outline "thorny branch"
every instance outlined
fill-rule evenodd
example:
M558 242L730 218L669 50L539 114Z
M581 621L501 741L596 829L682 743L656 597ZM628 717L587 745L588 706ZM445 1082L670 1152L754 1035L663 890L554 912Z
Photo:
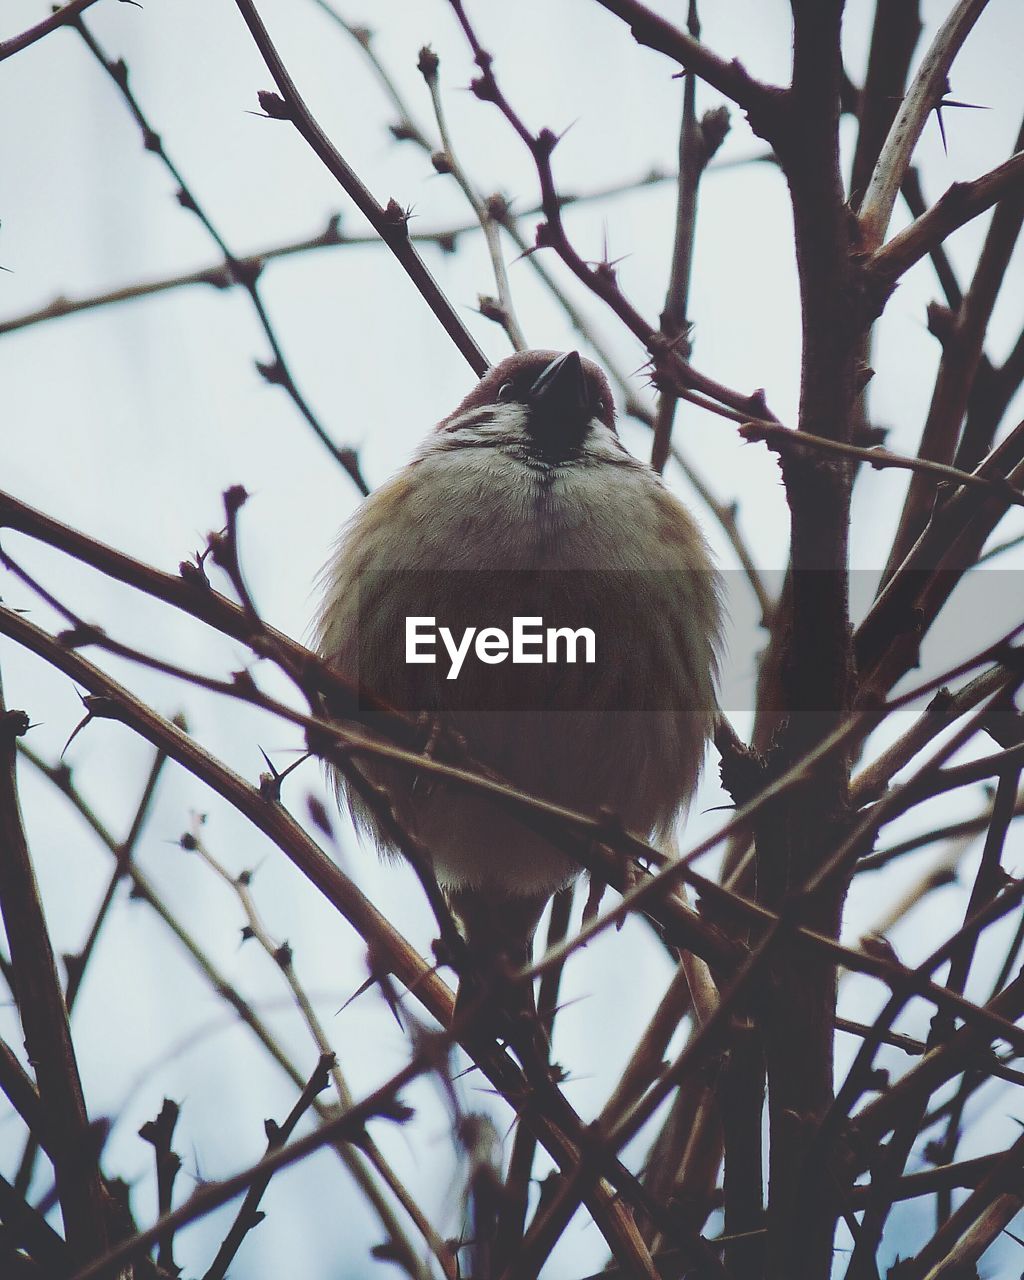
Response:
M379 204L338 150L330 141L310 112L294 83L251 0L236 0L237 6L281 94L275 103L275 95L264 96L263 107L272 106L280 117L291 121L387 245L475 373L482 374L488 366L488 361L457 315L452 305L436 283L409 239L407 216L397 201L391 199L386 207Z
M336 445L300 390L287 362L275 329L271 322L259 286L263 262L251 258L244 262L233 254L221 233L214 224L166 150L160 133L153 128L145 115L131 86L129 69L124 60L109 58L80 18L76 18L75 25L87 47L117 86L140 130L146 150L158 155L176 185L176 197L182 208L195 214L223 256L225 273L248 294L272 353L270 362L257 362L257 368L266 381L283 387L316 436L348 474L361 493L367 494L368 487L361 473L357 456L351 448Z

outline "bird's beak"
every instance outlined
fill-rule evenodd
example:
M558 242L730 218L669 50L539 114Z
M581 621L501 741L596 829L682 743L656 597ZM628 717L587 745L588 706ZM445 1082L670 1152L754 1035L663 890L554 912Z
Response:
M589 401L587 385L579 352L573 351L559 357L546 366L530 388L527 401L530 409L530 432L552 453L559 453L579 447L593 414L593 409Z
M569 415L577 416L589 410L586 391L586 385L580 356L576 350L559 357L547 365L530 388L529 396L530 404L553 416Z

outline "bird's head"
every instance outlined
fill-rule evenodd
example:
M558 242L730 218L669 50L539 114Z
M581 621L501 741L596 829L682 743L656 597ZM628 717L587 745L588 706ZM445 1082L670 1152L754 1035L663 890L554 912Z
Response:
M440 433L476 432L478 437L494 434L494 444L519 436L524 448L544 461L555 463L577 457L595 430L615 436L614 405L608 381L600 367L573 351L566 353L544 350L517 352L490 369L454 411L437 426Z

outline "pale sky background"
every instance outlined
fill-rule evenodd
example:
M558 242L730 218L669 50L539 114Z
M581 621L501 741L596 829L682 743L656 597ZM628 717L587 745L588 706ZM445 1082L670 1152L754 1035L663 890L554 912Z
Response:
M239 482L253 495L240 520L245 573L264 617L302 637L314 606L313 581L357 495L279 389L264 385L252 362L270 354L245 294L196 287L32 327L1 338L3 489L137 557L171 570L222 523L221 491ZM147 151L119 93L72 30L62 30L1 65L0 321L48 302L216 263L217 253L197 220L175 202L170 176ZM295 1090L231 1020L150 911L120 895L74 1013L76 1040L92 1115L118 1115L105 1166L134 1184L143 1219L156 1207L151 1151L135 1134L167 1095L184 1104L176 1144L186 1163L180 1182L228 1175L263 1152L263 1118L286 1115ZM144 8L102 0L85 17L106 52L125 58L142 105L209 215L237 254L315 233L339 210L346 230L363 230L359 216L291 126L257 116L256 92L273 84L230 0L147 0ZM386 249L336 248L269 264L262 280L265 300L297 382L336 441L356 445L371 485L385 479L472 384L472 374ZM255 1001L307 1072L316 1058L267 957L238 943L239 908L226 887L174 845L195 811L206 812L209 847L234 870L258 866L253 890L271 933L290 942L357 1096L403 1064L408 1044L373 994L336 1013L364 976L363 945L280 854L189 775L167 767L138 859L232 980ZM585 0L487 4L469 4L503 89L531 127L571 128L554 156L560 189L583 192L674 164L682 87L669 60L636 46L620 21ZM781 419L794 420L799 371L798 313L786 187L774 166L754 164L709 173L702 187L691 309L698 367L742 391L761 386ZM395 114L359 49L309 0L265 0L260 11L316 117L377 197L413 207L415 230L461 225L470 212L451 179L435 176L425 155L387 133ZM459 159L481 187L532 206L538 193L530 160L496 110L465 91L473 66L460 32L442 0L337 1L345 18L374 26L377 47L425 130L434 134L428 94L414 64L421 44L434 46ZM635 922L576 956L568 971L555 1053L574 1077L567 1095L586 1118L594 1114L663 990L669 969L649 931ZM383 1274L366 1256L381 1233L331 1154L278 1176L263 1204L270 1217L244 1245L231 1275L253 1280ZM947 113L948 156L931 121L917 153L929 198L1000 163L1009 154L1023 108L1019 67L1024 14L1016 0L992 0L953 71L953 96L991 109ZM123 639L206 672L223 673L247 661L243 649L13 534L2 544L79 612ZM111 864L70 808L26 766L21 773L25 815L53 937L62 952L80 948ZM671 249L674 191L670 182L567 210L566 226L583 256L619 258L622 288L652 320L660 312ZM913 452L930 394L938 347L925 328L925 305L940 293L924 263L903 282L879 326L871 409L895 449ZM682 409L676 435L722 499L739 501L741 525L762 567L777 570L785 561L787 514L777 467L763 447L738 444L731 423ZM89 654L166 714L184 710L198 739L250 780L264 768L259 746L285 766L299 740L289 728L146 670ZM445 1234L457 1234L457 1171L435 1087L408 1090L419 1116L406 1134L378 1124L374 1134ZM151 749L118 725L95 723L67 749L77 785L116 832L123 834L150 765ZM701 7L706 41L766 79L788 76L790 9L780 0L710 0ZM30 712L33 748L56 760L82 712L75 686L3 639L0 654L7 704ZM377 862L342 829L344 868L425 954L432 932L410 873ZM427 247L423 256L492 360L508 351L502 332L472 313L477 294L494 292L481 235L466 235L454 257ZM866 575L879 567L906 486L903 473L866 471L857 484L853 561ZM959 920L979 848L967 850L960 879L897 927L892 938L905 961L922 955ZM509 268L520 319L532 344L567 349L579 341L523 261ZM940 851L931 851L856 884L845 931L856 939ZM966 654L984 642L989 599L1020 605L1019 577L1007 574L975 604L952 610L941 653ZM964 1156L1012 1141L1020 1108L1003 1085L976 1097ZM735 590L731 710L743 731L754 643L740 587ZM580 1218L544 1274L580 1277L603 1262L602 1241ZM205 1270L233 1208L181 1233L177 1256L187 1275ZM1000 360L1020 330L1021 254L997 307L989 353ZM573 290L627 368L640 370L644 353L606 310ZM681 842L690 845L722 821L714 760ZM850 0L845 28L849 71L862 77L870 3ZM884 1243L888 1261L931 1215L930 1201L897 1210ZM0 17L0 39L31 25L49 10L35 0L8 0ZM764 150L736 110L721 161L758 157ZM21 1149L20 1122L0 1107L0 1169L10 1177ZM949 249L965 280L988 219L956 234ZM313 763L286 785L284 801L301 814L309 791L325 792ZM855 981L843 995L848 1014L871 1018L880 989ZM6 574L3 597L47 626L55 619ZM985 1261L988 1275L1021 1263L1017 1246L1004 1240ZM693 500L723 568L736 563L718 528ZM925 0L925 44L950 5ZM883 845L925 825L920 813L886 831ZM461 1087L467 1107L493 1105L470 1077ZM623 436L638 454L650 447L645 431L624 422ZM900 1026L923 1036L928 1012L913 1006ZM948 803L956 817L981 808L981 792ZM0 1031L18 1049L21 1035L8 1010ZM1021 848L1012 836L1004 866L1020 871ZM720 100L701 86L700 110ZM840 1067L854 1046L840 1037ZM683 3L658 6L681 20ZM1021 531L1019 511L1000 530ZM268 691L285 686L260 670Z

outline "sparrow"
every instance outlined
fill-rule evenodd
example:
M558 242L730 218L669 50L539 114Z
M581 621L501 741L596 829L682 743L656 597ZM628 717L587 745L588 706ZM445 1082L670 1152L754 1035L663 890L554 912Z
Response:
M322 601L314 625L316 651L337 671L395 707L439 717L463 738L470 757L523 792L588 815L612 811L629 831L659 839L669 832L692 798L714 723L722 615L719 578L696 520L650 467L629 453L617 434L612 393L602 369L575 351L528 350L492 366L457 407L429 433L409 463L365 500L344 528L322 575ZM412 836L461 926L469 952L527 965L535 929L551 895L574 880L581 869L568 854L494 798L384 760L360 761L365 777L388 797L393 823L386 823L339 772L334 781L356 824L385 855L402 854L395 827ZM577 642L574 660L550 661L540 641L518 665L499 637L513 631L516 617L594 633L594 662L586 662ZM477 638L455 678L439 634L443 623L455 641L471 629ZM425 640L411 662L407 643L410 617ZM491 628L490 649L481 659L482 631Z

